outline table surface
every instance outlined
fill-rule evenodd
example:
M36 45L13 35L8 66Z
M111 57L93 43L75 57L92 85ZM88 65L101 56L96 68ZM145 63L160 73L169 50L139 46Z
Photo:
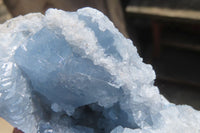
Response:
M13 133L14 127L11 125L6 121L2 118L0 116L0 132L3 133Z

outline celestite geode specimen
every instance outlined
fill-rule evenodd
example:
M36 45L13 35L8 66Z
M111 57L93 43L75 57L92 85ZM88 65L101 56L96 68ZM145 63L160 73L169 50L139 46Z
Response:
M144 64L131 40L127 39L116 29L111 21L99 11L91 8L83 8L75 12L67 12L55 9L49 9L45 15L38 13L34 13L12 19L1 25L0 26L0 115L14 126L28 133L110 133L200 133L200 113L189 106L183 105L175 105L167 101L159 92L158 88L154 85L155 73L150 65Z

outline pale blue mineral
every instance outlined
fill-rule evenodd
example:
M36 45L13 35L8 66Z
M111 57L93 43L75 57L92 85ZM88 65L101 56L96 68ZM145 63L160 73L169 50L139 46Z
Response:
M111 21L98 10L90 8L83 8L75 12L70 12L54 9L47 10L46 14L35 13L17 17L6 22L0 26L0 117L2 117L16 127L28 133L130 133L200 133L200 112L193 109L192 107L184 105L176 105L169 102L160 94L158 88L154 85L155 73L150 65L145 64L139 56L136 49L131 40L127 39L116 29Z

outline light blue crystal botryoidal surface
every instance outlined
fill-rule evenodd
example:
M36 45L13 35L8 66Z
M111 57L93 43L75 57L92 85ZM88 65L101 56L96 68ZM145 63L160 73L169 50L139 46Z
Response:
M183 105L176 105L169 102L159 93L158 88L154 85L155 73L150 65L145 64L139 56L136 49L131 40L127 39L116 29L111 21L98 10L90 8L83 8L75 12L70 12L54 9L47 10L46 14L35 13L17 17L8 21L0 26L0 91L0 115L14 126L18 127L27 133L33 133L37 132L42 133L170 133L200 133L200 113L189 106Z

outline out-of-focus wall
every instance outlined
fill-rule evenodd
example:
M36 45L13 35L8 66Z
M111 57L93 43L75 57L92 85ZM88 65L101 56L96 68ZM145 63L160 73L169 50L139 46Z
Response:
M9 13L4 3L3 4L3 0L0 0L0 23L2 23L11 18L12 18L11 14Z
M85 7L92 7L97 9L101 11L109 17L114 23L117 28L127 37L128 37L128 35L126 31L126 28L123 14L121 5L120 0L4 0L4 2L13 16L23 15L32 12L39 12L43 13L49 8L56 8L68 11L75 11L80 8Z

